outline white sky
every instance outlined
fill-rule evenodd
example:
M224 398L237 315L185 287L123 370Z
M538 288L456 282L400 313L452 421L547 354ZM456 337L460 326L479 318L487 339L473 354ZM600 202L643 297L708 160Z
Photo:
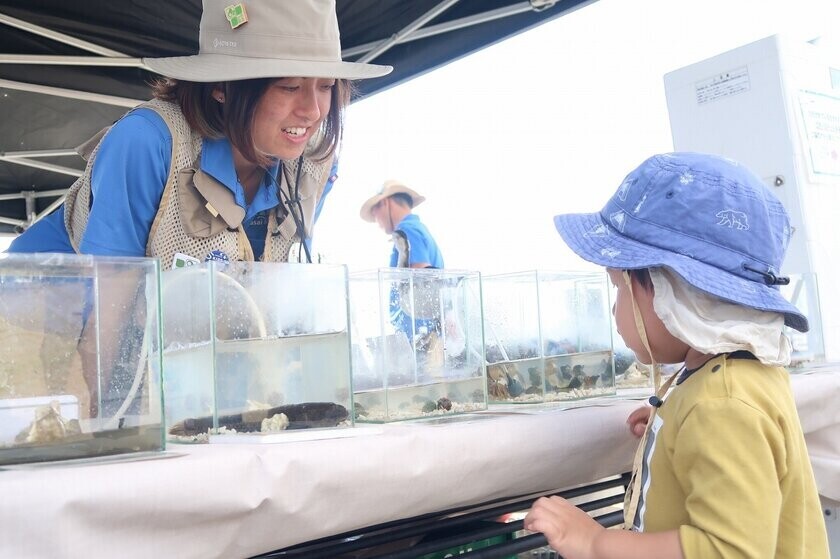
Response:
M315 248L330 262L346 262L353 270L387 266L391 241L376 225L361 221L357 212L364 200L375 193L386 178L398 178L428 198L416 211L432 232L443 251L447 267L494 273L535 269L570 270L589 266L568 250L553 229L552 216L558 213L598 211L626 174L648 155L673 149L662 80L665 73L778 32L804 40L828 35L829 24L840 22L840 0L599 0L591 5L397 87L354 104L349 111L339 179L327 202L315 231Z

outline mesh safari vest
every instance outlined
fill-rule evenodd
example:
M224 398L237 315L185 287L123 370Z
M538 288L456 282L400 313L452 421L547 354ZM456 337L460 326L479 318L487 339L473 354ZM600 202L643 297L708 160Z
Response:
M170 266L176 253L182 253L203 261L213 251L222 251L230 260L254 261L254 254L242 224L246 211L235 203L233 193L225 186L200 170L202 137L192 131L177 104L159 100L152 100L137 107L152 109L162 117L172 135L172 154L168 178L147 241L146 256L159 258L164 269ZM107 128L78 149L87 162L84 173L69 189L65 203L65 226L74 249L77 253L90 216L92 170L98 150ZM268 231L262 261L287 262L291 246L300 241L293 218L281 204L269 211ZM332 161L317 162L304 158L298 188L305 230L311 232L317 200L321 197ZM279 179L283 192L287 195L297 176L298 160L282 162Z

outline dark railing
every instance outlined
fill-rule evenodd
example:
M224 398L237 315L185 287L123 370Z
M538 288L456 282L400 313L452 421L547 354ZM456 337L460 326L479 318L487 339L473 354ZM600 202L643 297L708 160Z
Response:
M547 547L547 541L542 534L523 534L523 520L503 522L497 520L504 515L528 510L535 499L543 495L557 495L567 499L575 499L578 507L587 512L595 511L622 503L629 479L629 473L606 480L562 491L531 494L390 522L301 544L261 555L252 559L416 559L422 557L443 557L448 550L460 549L453 557L472 559L498 559L514 557L518 554ZM595 520L607 528L622 523L623 517L621 510L596 516ZM495 539L498 543L467 551L458 546ZM606 497L593 498L602 492L616 489L621 490Z

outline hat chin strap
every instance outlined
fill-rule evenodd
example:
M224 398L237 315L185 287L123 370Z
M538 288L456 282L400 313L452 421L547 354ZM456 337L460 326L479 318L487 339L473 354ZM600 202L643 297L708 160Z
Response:
M641 316L634 294L632 280L628 271L623 269L622 275L631 295L631 302L633 310L636 327L640 337L641 341L648 353L651 361L651 368L654 379L654 391L658 394L661 384L661 372L660 367L655 358L650 346L644 323Z
M383 203L387 203L388 216L389 220L389 224L392 234L395 230L395 227L393 219L392 211L392 207L390 203L390 197L386 197L383 201Z
M651 350L645 327L633 292L632 281L628 271L622 270L624 280L630 291L632 305L636 326L642 342L650 357L654 380L655 395L649 401L652 406L650 415L646 424L644 433L641 438L635 454L632 474L625 493L624 510L624 529L633 530L642 490L642 465L645 455L646 442L650 432L659 407L663 404L662 399L673 381L679 375L675 374L661 387L661 373L660 368Z

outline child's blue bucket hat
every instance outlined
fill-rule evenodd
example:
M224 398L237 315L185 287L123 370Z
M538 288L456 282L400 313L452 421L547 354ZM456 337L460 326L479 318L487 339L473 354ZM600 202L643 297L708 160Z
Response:
M584 259L599 265L616 269L669 268L694 287L725 300L760 310L784 313L786 325L803 332L808 330L808 319L780 294L779 287L790 281L778 275L791 234L789 219L781 203L752 172L730 159L699 153L672 153L652 156L628 175L600 213L559 215L554 218L556 228L570 248Z

